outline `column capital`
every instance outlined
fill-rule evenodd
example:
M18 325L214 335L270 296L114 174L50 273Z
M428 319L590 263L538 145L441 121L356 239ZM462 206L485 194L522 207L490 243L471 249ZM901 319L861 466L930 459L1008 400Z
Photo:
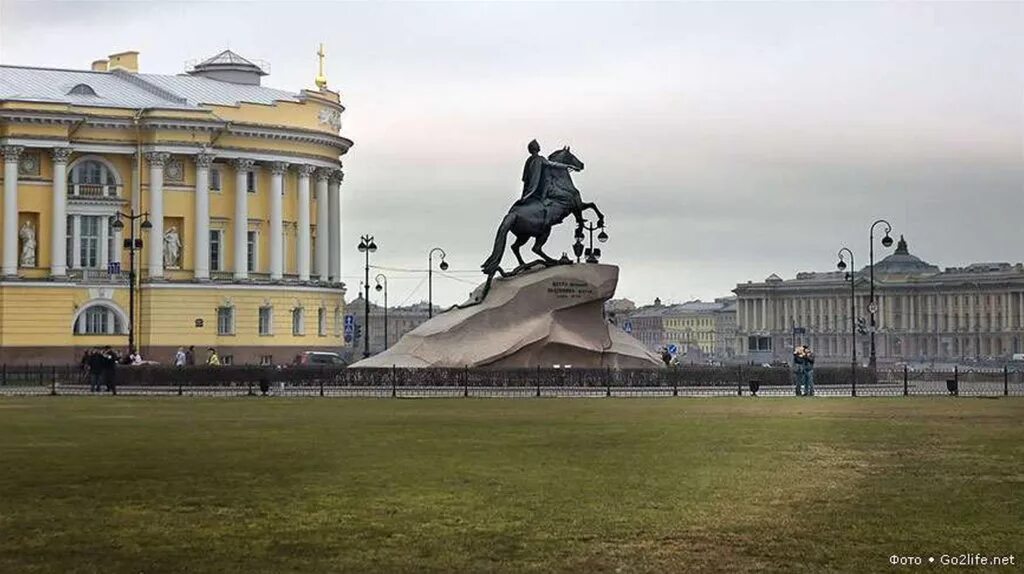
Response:
M17 162L24 150L24 146L10 145L6 145L2 147L2 153L6 162Z
M52 157L55 163L67 163L73 151L71 147L56 147L51 150Z
M282 175L286 173L288 169L289 165L288 163L279 161L274 161L269 164L273 175Z
M336 185L340 185L344 178L344 172L340 169L331 170L330 177L330 183Z
M248 171L252 169L255 165L255 161L251 159L237 158L230 161L237 171Z
M195 156L195 160L197 168L209 168L214 160L216 156L212 154L206 153L199 153Z
M307 164L299 164L295 166L295 168L299 175L303 177L309 177L315 172L316 168L315 166Z
M330 178L332 170L325 168L317 168L315 173L317 181L326 181Z
M163 167L170 158L170 154L167 152L147 152L145 156L150 166Z

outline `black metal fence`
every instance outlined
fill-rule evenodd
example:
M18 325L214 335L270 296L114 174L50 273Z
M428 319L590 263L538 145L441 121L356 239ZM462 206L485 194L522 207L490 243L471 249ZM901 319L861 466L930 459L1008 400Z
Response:
M300 366L285 368L247 366L191 367L151 366L118 366L111 377L99 376L96 380L81 366L0 365L0 395L81 395L111 393L130 395L230 396L243 395L400 397L554 397L791 396L796 394L796 380L790 369L746 366L692 367L658 370L574 369L351 369L329 366ZM1024 396L1024 371L1018 369L924 370L901 369L877 370L824 367L814 370L814 394L821 396L904 396L917 395L992 396Z

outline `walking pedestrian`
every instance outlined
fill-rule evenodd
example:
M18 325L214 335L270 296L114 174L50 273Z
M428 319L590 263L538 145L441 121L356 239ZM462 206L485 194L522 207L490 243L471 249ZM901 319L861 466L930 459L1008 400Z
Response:
M183 347L179 347L175 355L174 362L175 367L184 367L187 362L187 355L185 350Z
M186 351L186 363L185 361L186 366L195 366L195 347L191 344Z
M209 347L207 351L208 355L207 356L206 364L210 366L220 366L220 359L216 351L213 347Z

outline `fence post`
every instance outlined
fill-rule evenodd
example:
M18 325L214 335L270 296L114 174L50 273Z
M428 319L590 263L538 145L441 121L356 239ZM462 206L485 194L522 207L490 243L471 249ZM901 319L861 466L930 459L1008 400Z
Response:
M324 382L323 377L318 377L319 387L319 393L320 397L324 397Z
M738 365L737 391L738 396L742 396L742 386L743 372L742 365Z
M392 369L392 398L397 398L397 385L396 387L397 379L397 370L396 365L393 364Z
M853 366L851 370L852 379L851 386L851 396L856 398L857 394L857 387L856 389L857 381L857 370L856 363L853 363Z
M535 396L539 398L541 395L541 368L538 364L536 371L535 384L536 382L536 394Z
M903 369L903 396L909 396L908 381L908 367L905 365Z
M673 376L673 397L678 397L678 378L677 376Z
M7 381L7 367L5 362L2 366L2 380L0 380L0 384L2 384L6 387Z
M611 386L610 373L606 371L606 397L611 397Z
M177 392L178 396L182 396L183 394L183 383L181 379L179 379ZM179 374L180 377L180 371L178 374Z
M954 365L954 373L955 389L954 396L959 396L959 380L958 365Z
M464 368L463 380L464 386L464 398L468 398L469 395L468 390L468 385L469 373L468 364Z
M1008 370L1008 366L1004 366L1003 370L1004 386L1004 396L1008 396L1008 374L1009 374Z
M51 391L50 393L52 397L57 395L56 387L57 373L57 368L55 364L52 368L51 379Z

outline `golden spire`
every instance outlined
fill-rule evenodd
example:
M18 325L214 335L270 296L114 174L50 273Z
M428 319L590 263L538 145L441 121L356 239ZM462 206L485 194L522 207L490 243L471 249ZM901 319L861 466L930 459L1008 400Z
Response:
M319 72L315 79L315 83L320 90L326 89L327 85L327 79L324 73L324 61L325 55L323 43L321 43L317 52L319 60Z

